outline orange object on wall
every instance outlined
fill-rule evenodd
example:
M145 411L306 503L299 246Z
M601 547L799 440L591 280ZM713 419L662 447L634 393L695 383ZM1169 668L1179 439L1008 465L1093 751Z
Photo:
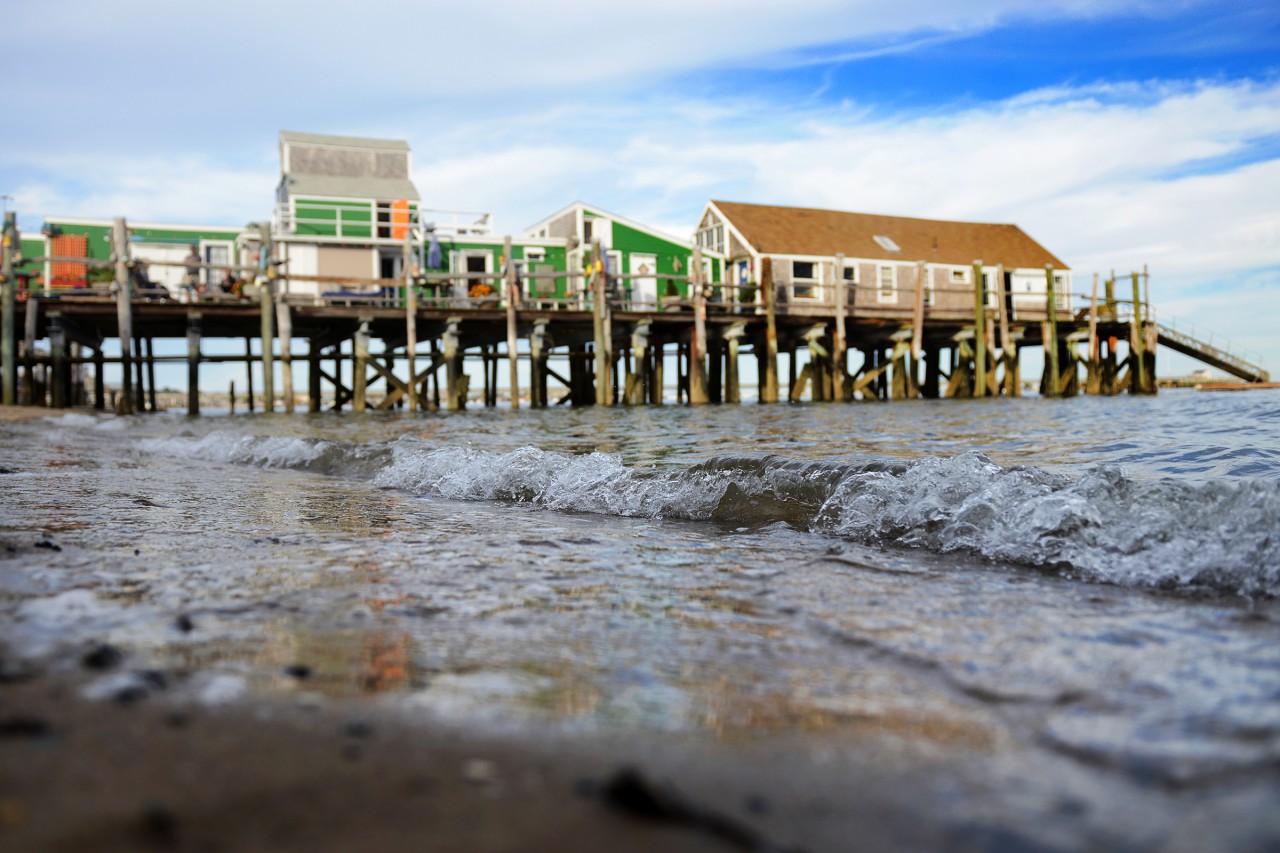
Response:
M392 202L391 208L392 224L392 237L396 240L403 240L407 237L410 218L409 201L402 199Z
M54 261L51 270L51 288L82 287L87 286L87 265L82 263ZM86 257L88 253L88 239L87 235L63 234L52 237L50 249L51 255L55 257Z

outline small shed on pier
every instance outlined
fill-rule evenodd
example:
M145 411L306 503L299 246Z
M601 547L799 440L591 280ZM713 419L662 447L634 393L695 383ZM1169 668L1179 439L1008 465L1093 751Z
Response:
M690 242L583 202L575 202L526 228L526 239L555 240L565 246L567 269L578 271L591 264L590 247L598 240L609 275L623 274L629 277L620 280L618 291L627 305L635 310L660 310L664 299L675 301L689 298L687 278L693 259L693 246ZM704 281L722 282L722 260L717 252L706 251L702 258Z

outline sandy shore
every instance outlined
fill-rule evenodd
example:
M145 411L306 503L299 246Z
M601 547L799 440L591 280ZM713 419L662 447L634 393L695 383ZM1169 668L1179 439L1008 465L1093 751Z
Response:
M55 415L71 410L55 410L43 407L15 406L0 405L0 423L32 420L51 415Z
M283 701L247 707L180 707L158 697L90 702L77 698L77 680L8 673L0 687L0 848L17 851L252 850L605 850L609 851L935 849L947 843L938 833L898 820L874 794L877 782L842 774L838 783L781 754L776 744L763 751L648 739L537 741L526 736L483 736L406 722L365 705L336 703L307 709Z

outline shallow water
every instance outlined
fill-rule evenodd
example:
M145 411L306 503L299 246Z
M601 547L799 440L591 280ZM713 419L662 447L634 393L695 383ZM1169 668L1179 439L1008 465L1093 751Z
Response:
M835 761L859 743L903 752L903 766L942 767L920 813L979 840L1015 837L1034 847L1178 848L1264 849L1280 840L1280 393L1266 391L1227 395L1172 391L1153 399L949 401L877 405L762 406L365 416L99 417L74 413L6 427L0 439L0 605L7 656L50 668L74 667L86 648L105 641L127 650L127 666L90 684L92 696L144 685L144 669L169 672L169 694L213 704L289 693L306 702L356 695L416 718L560 736L658 733L733 746L793 740L804 760Z

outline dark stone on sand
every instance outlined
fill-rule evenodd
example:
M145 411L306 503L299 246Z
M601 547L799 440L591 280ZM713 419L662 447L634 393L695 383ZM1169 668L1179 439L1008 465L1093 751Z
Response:
M141 552L140 553L140 549L134 549L134 554L135 556L139 556Z
M0 474L9 474L18 473L14 470L0 465Z
M25 716L17 716L0 720L0 739L17 738L41 738L46 737L51 733L48 725L44 720L37 717Z
M343 732L346 736L356 738L369 738L373 733L373 727L365 721L353 721L344 726Z
M189 615L185 614L180 614L176 619L173 626L180 631L187 633L191 632L195 626L193 621Z
M143 814L143 828L147 835L154 841L166 845L176 843L178 830L178 823L174 814L166 806L159 804L147 806Z
M146 685L153 688L162 690L168 687L168 675L162 670L145 670L139 673L139 676Z
M311 667L303 664L292 664L284 668L285 675L301 680L308 679L313 675L313 671Z
M61 547L48 540L40 540L35 543L35 547L47 549L57 552L62 551Z
M133 684L122 688L114 694L113 699L116 703L124 707L129 707L148 697L149 691L144 687L138 684Z
M107 670L115 668L123 661L123 655L116 647L103 643L84 656L82 663L87 668L95 670Z
M28 681L38 674L38 670L27 662L0 660L0 684L15 684Z

